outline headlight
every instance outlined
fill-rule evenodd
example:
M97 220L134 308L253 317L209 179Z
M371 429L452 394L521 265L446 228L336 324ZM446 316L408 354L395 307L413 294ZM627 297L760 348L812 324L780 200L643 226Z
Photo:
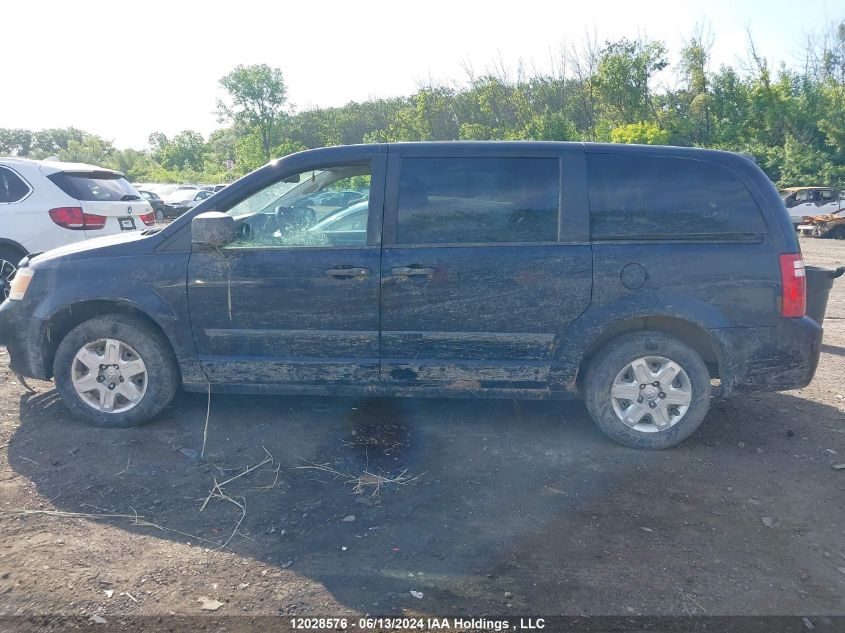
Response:
M34 270L30 268L19 268L15 274L11 282L8 298L11 301L24 299L23 298L29 286L34 274Z

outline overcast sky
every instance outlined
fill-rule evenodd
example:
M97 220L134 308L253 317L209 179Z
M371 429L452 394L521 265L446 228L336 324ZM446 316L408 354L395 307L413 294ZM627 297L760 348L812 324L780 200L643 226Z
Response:
M117 147L146 148L149 133L160 130L169 136L189 128L206 135L219 125L214 114L219 78L238 64L266 63L283 69L291 102L298 110L343 104L349 101L409 94L427 80L462 80L466 65L480 72L499 61L512 68L520 61L546 71L562 47L583 43L586 33L595 31L600 40L644 35L667 43L673 64L681 43L699 23L708 25L714 36L713 69L722 63L738 64L746 61L746 29L750 29L759 52L772 61L798 62L808 34L845 17L845 3L827 0L658 0L498 1L424 0L295 2L148 0L137 2L43 0L2 3L3 74L0 86L0 127L41 128L74 126L113 140Z

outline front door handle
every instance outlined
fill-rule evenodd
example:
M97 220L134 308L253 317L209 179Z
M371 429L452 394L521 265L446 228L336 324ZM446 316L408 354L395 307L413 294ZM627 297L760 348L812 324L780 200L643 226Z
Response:
M430 276L435 274L436 270L435 268L428 267L424 267L420 265L412 265L408 266L404 266L391 268L391 273L396 276Z
M325 271L325 275L339 280L350 279L364 279L368 277L370 273L370 269L361 267L345 266L340 265Z

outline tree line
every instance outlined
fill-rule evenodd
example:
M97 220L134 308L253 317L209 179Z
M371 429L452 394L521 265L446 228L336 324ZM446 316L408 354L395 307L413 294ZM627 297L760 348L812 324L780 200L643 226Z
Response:
M119 149L101 136L73 128L34 130L0 128L0 154L37 158L56 156L62 160L86 162L118 169L134 182L228 182L273 159L306 148L352 143L435 140L564 140L681 145L723 149L750 154L778 186L818 184L845 187L845 25L844 21L807 39L803 63L776 67L758 54L749 36L747 62L711 69L712 34L700 27L685 41L677 59L670 60L665 43L645 38L598 42L593 38L560 54L551 71L509 70L502 65L479 74L466 66L466 79L459 83L430 83L409 96L349 103L341 107L317 108L298 112L289 104L283 71L266 65L238 66L219 81L225 96L216 103L221 127L206 137L190 129L170 137L154 131L145 150Z

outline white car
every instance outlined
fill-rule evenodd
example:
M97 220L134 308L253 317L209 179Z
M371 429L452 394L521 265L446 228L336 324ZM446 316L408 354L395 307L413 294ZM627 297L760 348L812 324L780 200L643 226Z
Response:
M845 193L828 187L795 187L785 189L780 192L793 224L797 226L802 222L804 217L840 213L845 205Z
M155 216L149 203L125 180L120 172L85 164L10 158L0 158L0 294L0 302L8 295L9 283L19 261L25 256L89 238L141 229L155 224Z

